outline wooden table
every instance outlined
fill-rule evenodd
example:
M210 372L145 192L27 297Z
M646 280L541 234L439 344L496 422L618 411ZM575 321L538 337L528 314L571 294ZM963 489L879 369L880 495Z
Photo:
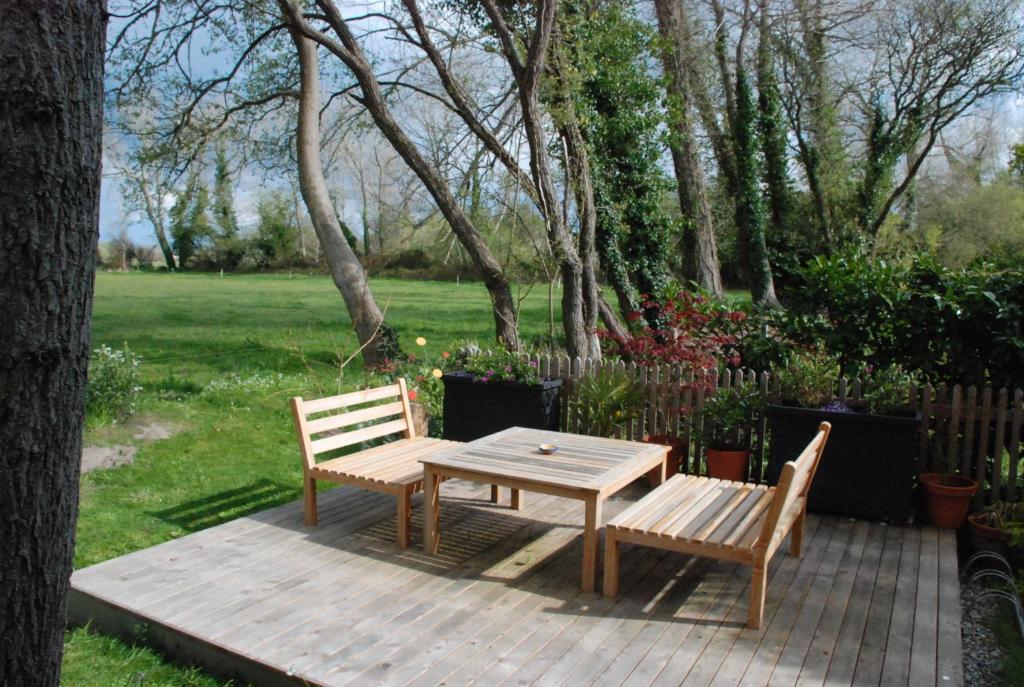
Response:
M514 427L433 455L420 461L424 466L424 546L427 553L436 554L439 544L439 486L443 478L459 478L512 488L512 508L520 508L519 490L532 491L585 501L582 585L584 591L594 591L598 557L598 538L603 500L636 479L659 467L664 481L668 446ZM554 443L559 450L551 455L542 455L537 448L542 443ZM496 486L492 491L492 500L496 500Z

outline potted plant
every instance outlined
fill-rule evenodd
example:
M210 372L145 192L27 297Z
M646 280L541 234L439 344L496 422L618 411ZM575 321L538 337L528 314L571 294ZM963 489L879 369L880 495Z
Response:
M931 524L938 528L955 529L962 525L967 515L971 500L978 490L978 483L973 479L953 473L922 473L918 477L922 492L926 514Z
M610 373L598 373L585 375L576 386L575 397L588 428L588 432L593 435L608 437L623 430L627 422L634 418L643 409L644 395L642 387L622 371L614 371Z
M1024 503L996 502L980 512L966 516L975 552L988 551L1000 554L1008 560L1017 557L1012 555L1024 542Z
M719 389L705 401L701 416L700 435L706 450L707 473L709 477L732 481L746 481L748 474L751 444L751 427L755 418L763 414L767 407L767 403L756 386L741 382L731 387Z
M574 394L588 434L607 437L623 434L628 422L632 421L643 411L645 399L644 389L636 381L624 372L616 370L611 372L588 375L579 381ZM660 435L645 435L640 441L670 446L666 469L668 475L678 473L686 452L681 439ZM660 482L660 470L654 470L648 476L649 483L654 486Z
M832 397L832 383L839 377L839 366L835 359L820 351L793 355L788 366L779 372L782 403L769 407L768 414L771 436L767 476L770 483L776 483L785 462L796 457L823 420L832 423L832 431L808 496L808 510L873 519L907 521L913 513L913 492L920 414L907 408L908 392L913 377L898 367L864 371L864 399L858 405L841 403Z
M478 347L470 345L460 349L442 378L444 386L443 417L443 437L450 440L469 441L515 426L552 430L559 429L559 398L562 379L541 379L536 362L524 360L519 354L502 351L497 353L481 352Z

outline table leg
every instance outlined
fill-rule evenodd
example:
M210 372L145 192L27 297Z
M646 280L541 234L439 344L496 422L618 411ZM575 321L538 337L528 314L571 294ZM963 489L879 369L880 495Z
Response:
M524 497L521 489L511 489L511 508L515 510L519 510L523 507L524 503Z
M490 497L491 503L496 504L499 502L500 495L499 486L492 483L491 488Z
M585 512L582 579L582 588L584 592L591 592L595 590L599 550L599 528L601 524L602 497L598 494L594 494L587 497L585 504Z
M659 485L664 483L667 478L667 467L669 455L669 451L666 450L660 468L660 478Z
M424 551L429 554L436 554L439 547L439 530L438 532L440 509L439 494L440 480L438 475L427 465L424 469L423 497L424 517L423 531Z

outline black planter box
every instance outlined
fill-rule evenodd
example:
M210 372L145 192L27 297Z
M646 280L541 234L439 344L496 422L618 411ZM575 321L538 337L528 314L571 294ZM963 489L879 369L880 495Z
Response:
M444 376L443 438L457 441L471 441L510 427L516 426L557 431L559 427L560 413L559 397L562 379L547 380L531 385L513 382L476 382L471 375L451 373Z
M768 412L771 437L767 478L770 484L776 484L785 462L796 458L814 436L821 421L832 423L832 430L808 496L808 510L871 519L907 521L913 512L912 498L920 414L909 411L902 415L874 415L859 412L843 413L773 404Z

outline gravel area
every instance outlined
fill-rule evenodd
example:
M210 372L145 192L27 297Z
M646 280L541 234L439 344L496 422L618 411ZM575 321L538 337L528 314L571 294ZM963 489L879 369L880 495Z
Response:
M986 687L999 684L999 672L1005 653L997 642L995 634L989 627L988 622L999 610L999 603L1006 603L996 599L985 599L977 600L977 595L984 589L980 584L968 585L964 579L961 586L962 626L962 645L964 665L964 678L966 687Z

